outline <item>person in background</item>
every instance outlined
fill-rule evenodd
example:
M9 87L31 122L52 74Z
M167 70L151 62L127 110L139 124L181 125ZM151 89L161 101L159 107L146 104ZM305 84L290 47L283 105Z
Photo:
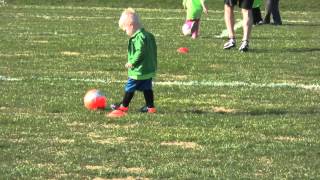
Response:
M260 8L261 6L262 0L254 0L252 11L253 19L253 24L256 25L262 25L263 23L263 21Z
M272 15L273 20L273 24L276 25L282 25L282 22L279 9L279 0L267 0L266 3L266 14L264 20L264 24L270 24L270 16Z
M206 5L205 4L205 0L183 0L183 6L187 11L186 20L184 24L184 27L186 27L190 29L190 33L187 33L183 32L184 35L192 35L190 36L194 39L198 37L199 36L200 26L200 19L203 11L206 14L208 14L208 10Z
M224 44L224 49L230 49L236 46L236 40L234 27L235 23L234 10L234 6L238 4L241 9L242 14L243 18L243 36L241 45L239 49L240 52L247 52L249 49L249 40L251 32L253 20L252 22L252 10L253 0L224 0L224 15L226 26L227 27L229 40Z

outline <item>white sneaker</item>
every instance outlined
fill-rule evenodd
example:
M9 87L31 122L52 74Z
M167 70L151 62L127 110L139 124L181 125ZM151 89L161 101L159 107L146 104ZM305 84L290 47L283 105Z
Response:
M236 40L234 38L230 38L224 45L224 49L230 49L236 46Z
M243 52L247 52L249 49L249 41L245 40L243 40L239 49L239 51Z

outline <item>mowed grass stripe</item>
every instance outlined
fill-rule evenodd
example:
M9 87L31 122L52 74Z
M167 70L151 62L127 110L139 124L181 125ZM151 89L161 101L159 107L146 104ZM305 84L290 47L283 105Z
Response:
M225 87L237 87L270 88L298 88L317 91L320 90L320 85L318 84L309 84L311 85L306 84L286 83L287 82L281 83L262 83L264 84L251 82L242 82L236 81L232 82L210 81L178 81L172 80L174 81L154 81L154 85L169 86L202 86ZM81 79L75 78L57 78L39 77L35 77L30 79L31 80L48 81L52 82L53 81L59 81L64 82L68 81L89 82L108 84L115 83L126 83L126 81L120 80L113 80L95 79L91 79L85 78ZM0 76L0 81L23 81L28 80L25 78L14 78L10 77Z
M44 15L39 14L34 15L21 13L21 11L15 14L14 16L18 17L20 16L25 17L27 16L48 19L60 19L79 20L83 19L87 20L98 19L111 19L118 18L120 12L125 8L103 7L84 7L62 6L39 6L31 5L33 6L27 5L29 6L10 6L10 8L21 10L22 9L27 9L50 10L86 10L82 12L87 12L94 16L60 16L57 13L56 16L50 16L44 14L50 14L50 11L44 13L43 11ZM164 13L168 12L171 13L177 13L183 16L178 17L174 16L168 17L166 13L166 15L160 14L162 15L154 17L151 13L149 18L144 15L143 19L148 19L171 20L180 20L185 18L185 9L153 9L137 8L136 10L141 13L155 12ZM308 17L308 14L318 14L320 13L311 12L289 11L283 11L281 15L288 16L289 19L293 15L298 15L299 18ZM298 19L296 18L292 20L283 19L284 22L307 23L311 21ZM210 18L206 16L203 16L202 21L223 21L223 18ZM211 17L213 13L215 17L215 14L223 15L223 11L209 10L210 15ZM110 12L118 14L115 16L107 16ZM318 19L310 19L314 23L319 23ZM240 13L236 8L235 12ZM96 13L92 13L93 10ZM261 12L264 13L264 11Z
M269 26L255 26L253 30L252 51L246 54L239 53L237 49L223 52L222 47L225 39L213 38L225 28L222 11L212 12L208 18L216 21L202 23L202 33L200 38L194 41L180 35L181 27L185 14L184 10L138 9L147 28L156 35L159 51L159 72L155 82L155 101L159 113L152 115L141 114L137 111L144 103L143 94L137 92L131 104L128 116L120 119L111 119L104 116L108 111L88 111L83 106L83 96L88 89L97 88L106 93L109 104L121 100L127 76L125 67L128 37L118 29L117 20L123 8L112 8L101 10L88 7L57 7L42 6L23 8L8 6L1 9L0 47L0 155L0 179L114 179L220 179L317 179L319 175L319 101L319 50L317 12L282 12L284 21L289 23L279 27ZM177 53L176 49L181 46L190 47L190 53L183 55ZM317 87L310 90L304 88L313 84ZM240 38L242 33L241 28L237 32ZM242 17L238 10L237 18ZM290 87L300 85L304 87ZM56 17L61 19L49 19Z

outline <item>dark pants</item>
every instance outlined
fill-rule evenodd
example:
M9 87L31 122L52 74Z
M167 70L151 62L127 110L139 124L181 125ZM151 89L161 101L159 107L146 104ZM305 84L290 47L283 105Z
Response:
M264 21L267 24L271 23L270 22L270 17L272 14L273 21L275 25L281 25L282 23L282 22L279 9L279 0L267 0L266 3L266 15Z
M154 106L154 99L153 90L151 89L149 90L144 90L143 92L146 104L147 107L149 108L153 108ZM128 107L134 95L134 92L125 92L125 94L123 98L122 104L124 107Z
M263 20L262 17L260 7L256 7L258 8L252 8L253 22L253 24L257 24L261 21Z

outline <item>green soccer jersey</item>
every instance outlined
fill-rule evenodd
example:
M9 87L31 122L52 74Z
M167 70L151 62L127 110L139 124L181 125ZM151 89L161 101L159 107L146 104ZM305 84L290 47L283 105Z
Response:
M142 80L149 79L155 77L157 66L157 48L154 36L150 33L141 28L142 29L137 30L131 38L130 36L128 47L128 63L130 63L134 66L128 70L128 77L137 80Z
M261 6L262 0L254 0L253 7L253 8L257 8Z
M205 0L183 0L183 6L187 8L187 17L185 17L189 20L194 19L200 19L203 9L201 2Z

